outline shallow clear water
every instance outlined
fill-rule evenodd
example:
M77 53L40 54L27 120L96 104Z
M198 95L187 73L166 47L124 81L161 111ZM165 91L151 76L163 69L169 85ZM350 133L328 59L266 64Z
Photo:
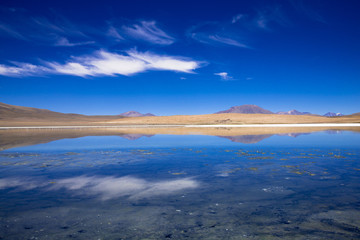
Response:
M75 139L65 139L42 144L9 149L0 152L0 239L235 239L359 239L360 233L360 134L349 132L321 132L312 134L227 136L178 136L168 135L84 137Z

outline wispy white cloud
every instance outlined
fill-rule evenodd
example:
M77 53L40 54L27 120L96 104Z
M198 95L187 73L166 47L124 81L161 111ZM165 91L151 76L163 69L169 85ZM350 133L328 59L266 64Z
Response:
M267 18L263 15L260 15L255 21L256 26L262 29L267 29L268 19L265 19Z
M14 77L21 77L46 74L49 70L47 67L35 65L27 63L23 63L13 62L12 61L13 65L8 65L0 64L0 75Z
M253 26L254 28L258 28L260 30L271 30L271 27L276 26L286 26L290 25L290 21L286 18L280 6L274 6L270 7L264 8L258 10L256 15L254 15L252 20Z
M289 22L283 13L281 6L274 5L276 6L261 7L263 8L247 13L240 13L233 16L231 20L221 21L213 21L203 22L191 27L187 32L188 37L201 43L217 46L231 46L252 49L250 39L254 37L254 32L265 31L263 30L269 31L273 27L281 25L281 26L285 26L289 24Z
M103 75L108 76L123 75L128 76L137 73L146 71L146 66L145 62L127 55L122 55L114 53L110 53L105 51L99 51L94 54L90 56L75 57L69 61L64 64L56 63L47 63L54 71L54 73L79 76L85 77L86 76L99 76Z
M120 23L123 27L116 27L112 22L104 21L104 27L95 28L91 26L74 23L63 16L52 10L52 17L41 16L37 16L28 12L18 11L13 12L7 11L4 13L0 11L0 35L6 36L42 45L74 47L74 46L94 44L96 40L100 44L109 43L109 38L118 42L126 40L135 40L144 41L152 44L161 45L170 45L176 41L174 37L165 32L156 21L138 21L132 24L128 24Z
M289 0L289 1L295 10L299 13L304 15L310 19L314 20L315 21L323 23L327 23L325 19L315 10L309 6L302 0Z
M237 22L245 16L242 14L238 14L236 15L232 18L232 22L233 24Z
M23 40L27 40L28 39L24 36L18 31L14 29L8 25L4 23L0 23L0 34L1 32L6 34L7 35L17 39Z
M44 45L72 47L82 45L92 44L95 42L90 40L90 37L81 30L80 27L74 24L64 17L58 14L54 13L52 19L42 16L29 16L28 12L14 10L10 14L9 11L0 13L0 34L17 39Z
M55 46L59 46L70 47L84 45L94 44L96 42L92 41L80 42L73 43L69 42L69 40L68 39L64 37L60 37L54 44Z
M131 26L123 26L122 28L125 33L136 39L137 39L160 45L169 45L173 43L174 43L175 39L162 30L158 27L156 26L156 22L154 21L140 21L140 23L139 24L135 24Z
M120 34L117 29L113 26L110 26L107 32L107 35L116 40L116 41L120 41L124 40L124 37L120 35Z
M220 77L222 79L220 80L226 81L230 81L235 80L232 76L228 76L230 75L226 72L221 72L217 73L214 73L214 75L216 75Z
M184 58L171 56L164 56L146 52L139 52L134 50L126 51L127 55L123 55L115 53L111 53L103 51L99 51L93 56L80 57L74 58L74 61L70 61L65 64L51 63L50 66L58 73L81 76L95 76L108 75L106 76L123 75L128 76L149 70L162 70L183 72L190 73L197 68L199 68L201 63L196 61L189 60Z
M201 43L207 44L215 46L232 46L244 48L251 48L241 40L242 38L239 33L230 28L231 23L227 23L223 24L218 22L206 22L194 26L189 29L187 33L188 37Z
M186 178L169 180L153 181L149 181L139 178L128 176L121 177L83 176L74 177L54 180L50 183L36 178L31 179L23 178L8 178L0 179L0 189L15 188L22 191L37 189L41 189L44 191L56 191L62 189L64 189L75 195L92 196L99 198L101 200L107 200L122 197L127 197L130 199L139 199L178 193L182 191L191 190L200 187L200 183L192 178Z
M152 53L147 52L143 53L132 50L127 52L129 56L135 59L143 61L146 65L147 70L148 69L159 70L164 70L175 71L180 72L191 73L196 69L200 67L205 62L194 61L187 58L181 57L166 56L156 55Z
M209 38L209 40L227 45L235 46L237 47L248 48L250 47L245 44L233 39L219 36L217 35L210 35Z
M232 46L244 48L251 48L246 44L234 39L217 35L209 35L205 33L192 33L191 36L191 38L201 43L207 44L215 46Z
M77 57L73 57L64 63L44 61L42 65L36 65L25 63L18 63L11 65L0 65L0 75L15 77L34 75L53 74L63 74L83 77L92 76L110 76L123 75L128 76L139 73L152 70L159 70L192 73L196 69L202 66L204 63L199 61L195 61L187 58L175 56L160 55L148 52L139 52L135 50L129 50L124 54L112 53L102 50L100 50L91 55Z
M86 37L87 37L85 33L79 29L79 27L72 23L64 17L58 14L56 20L52 20L52 21L47 18L43 17L35 17L31 18L31 20L30 25L31 24L35 23L34 27L36 27L39 31L43 32L52 33L52 34L57 33L61 35L71 36Z

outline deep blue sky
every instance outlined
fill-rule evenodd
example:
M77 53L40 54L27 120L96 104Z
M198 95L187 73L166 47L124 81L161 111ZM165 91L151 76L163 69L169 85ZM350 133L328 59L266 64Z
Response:
M153 113L157 115L196 114L213 113L236 105L255 104L275 112L294 109L320 114L330 111L348 114L360 111L360 1L310 0L201 1L105 1L9 1L1 0L0 8L0 102L17 105L50 109L55 111L88 114L117 114L131 110Z

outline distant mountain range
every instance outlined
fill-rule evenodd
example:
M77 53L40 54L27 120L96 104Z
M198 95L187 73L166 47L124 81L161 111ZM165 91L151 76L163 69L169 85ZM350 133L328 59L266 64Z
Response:
M232 113L251 114L270 114L289 115L316 115L309 112L301 112L294 109L286 112L287 111L281 111L274 113L268 110L262 108L256 105L243 105L239 106L236 106L232 107L227 110L216 112L216 114L227 113ZM344 116L343 114L339 113L327 112L329 113L324 114L323 116L329 117Z
M130 111L122 113L117 115L91 116L69 113L68 114L64 113L56 112L48 110L28 107L17 106L3 103L0 103L0 119L18 119L22 118L27 119L53 119L59 121L75 121L80 120L95 121L103 119L105 120L112 119L116 119L126 117L138 117L155 116L154 114L150 113L143 114L139 112L135 111ZM256 105L242 105L240 106L234 106L226 110L216 112L216 114L229 113L252 114L267 114L290 115L316 115L309 112L301 112L294 109L286 112L282 111L275 113L268 110L262 108ZM344 115L340 113L328 112L322 116L329 117L339 117ZM356 113L350 116L356 116L360 115L360 113Z
M276 114L285 115L311 115L311 113L309 112L300 112L294 109L292 110L291 110L287 112L281 111L276 113Z
M123 113L119 114L120 116L129 117L140 117L151 116L155 116L155 115L151 113L141 114L140 112L134 111L130 111Z
M232 113L251 114L274 114L276 113L274 113L268 110L262 108L256 105L242 105L240 106L236 106L232 107L227 110L216 112L216 114L227 113ZM283 115L301 115L312 114L308 112L300 112L296 110L291 110L287 112L280 111L275 114Z
M235 106L230 108L230 109L217 112L216 113L216 114L227 113L234 113L251 114L274 114L274 113L268 110L262 108L256 105L242 105L240 106Z
M341 113L327 112L329 113L327 113L322 116L331 117L345 116Z

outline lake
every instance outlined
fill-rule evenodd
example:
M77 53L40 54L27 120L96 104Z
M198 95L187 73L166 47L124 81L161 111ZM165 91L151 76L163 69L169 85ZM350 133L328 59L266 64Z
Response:
M360 131L333 130L311 131L300 130L277 133L266 131L262 133L233 135L230 128L227 136L221 128L218 136L193 134L179 135L148 133L120 133L112 131L89 133L78 130L43 131L39 130L0 131L0 197L0 239L360 239Z

